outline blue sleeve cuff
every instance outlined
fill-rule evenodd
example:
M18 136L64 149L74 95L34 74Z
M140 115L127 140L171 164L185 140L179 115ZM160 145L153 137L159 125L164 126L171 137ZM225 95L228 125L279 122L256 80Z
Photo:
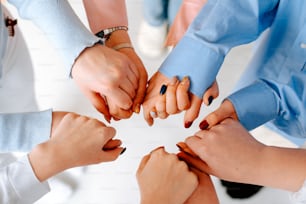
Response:
M33 149L33 147L37 145L50 139L51 128L52 118L52 109L40 112L23 113L9 114L0 114L0 135L2 135L0 138L0 152L9 152L14 151L23 152L27 152Z
M76 59L80 54L86 47L90 47L100 41L100 39L91 33L86 27L80 20L71 7L67 0L53 1L55 0L9 0L18 10L20 16L33 22L41 29L54 44L56 49L58 49L63 59L67 66L67 75L71 77L71 69Z
M246 129L251 130L277 117L279 108L277 104L276 98L267 85L260 81L258 81L246 87L239 90L228 97L228 100L230 100L235 108L238 118L241 123Z
M176 76L181 80L185 76L189 76L191 84L190 85L190 91L194 94L201 98L202 98L204 94L208 87L210 87L215 80L218 72L224 60L224 54L219 53L211 48L207 47L193 39L185 36L182 39L172 51L162 64L159 70L160 72L169 78Z

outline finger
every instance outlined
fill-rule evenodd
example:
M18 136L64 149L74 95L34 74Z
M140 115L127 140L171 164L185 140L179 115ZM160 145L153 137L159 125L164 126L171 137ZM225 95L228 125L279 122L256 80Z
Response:
M128 94L130 98L134 98L136 94L136 89L138 88L133 87L133 85L129 79L124 80L122 83L120 83L119 87Z
M127 74L127 77L130 81L132 84L135 90L136 88L137 90L139 78L139 72L136 66L133 62L130 61L129 66L130 67L126 70Z
M190 82L189 77L185 76L179 84L177 88L176 97L177 95L177 106L180 111L182 111L188 109L190 106L189 92Z
M140 76L138 88L136 94L134 101L132 110L136 113L138 113L140 112L140 108L145 96L146 91L147 79L148 79L147 72L144 70L145 71L141 72L141 76Z
M108 93L104 94L108 97L107 98L113 99L112 100L118 107L123 109L126 110L130 109L133 103L132 100L128 94L120 88L116 88L112 90L111 89Z
M232 104L229 100L225 100L220 106L218 109L209 114L201 121L200 125L200 129L202 129L202 130L210 128L227 118L232 118L238 121L238 116L237 118L236 112L233 105Z
M102 161L113 161L115 160L122 154L126 151L126 148L124 147L117 147L117 148L110 150L105 150L101 151L101 155L100 156Z
M185 161L188 165L190 167L198 170L203 173L207 173L210 172L210 169L206 163L197 157L198 158L193 157L189 155L184 152L179 152L177 155L179 159Z
M184 142L180 142L175 145L179 148L180 151L190 155L190 156L197 157L197 156Z
M152 126L154 122L154 120L150 113L152 111L148 108L145 108L145 106L142 107L144 107L143 112L144 118L150 127L151 126ZM155 111L157 110L153 110L152 112Z
M112 150L118 147L122 144L121 140L116 139L112 139L110 140L103 146L103 150L107 151L108 150Z
M90 92L86 92L86 94L89 99L93 105L97 110L98 111L104 115L105 120L109 123L110 123L111 119L111 115L110 115L107 103L105 100L106 100L103 96L98 93Z
M185 112L184 119L184 124L185 128L189 128L192 124L194 120L198 117L200 110L202 102L202 100L195 95L193 94L191 94L191 104L189 109Z
M219 94L219 90L217 81L214 81L212 85L208 88L203 97L203 101L208 107L212 102L213 100L217 98Z
M157 101L155 106L156 110L156 112L159 118L164 119L168 117L168 114L166 112L166 94L165 94L167 90L167 86L166 85L162 85L161 87L159 96L157 97Z
M173 114L178 113L177 100L176 93L177 87L179 83L179 82L176 76L174 77L173 77L167 87L167 91L165 95L166 95L166 112L169 114Z
M147 155L145 155L142 159L140 163L136 174L137 174L137 176L140 174L145 167L150 158L151 155L149 154Z

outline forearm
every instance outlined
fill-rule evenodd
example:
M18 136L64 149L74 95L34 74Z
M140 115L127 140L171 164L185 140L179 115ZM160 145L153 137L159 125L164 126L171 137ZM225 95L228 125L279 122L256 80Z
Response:
M254 183L257 184L282 189L288 190L294 192L300 189L306 178L306 150L302 149L284 148L267 146L263 152L261 156L261 161L258 165L254 166L254 170L258 172L258 177L254 179Z
M118 26L127 26L128 24L126 7L125 0L115 0L117 1L109 0L83 0L84 5L90 27L93 33L96 33L104 29L113 27Z

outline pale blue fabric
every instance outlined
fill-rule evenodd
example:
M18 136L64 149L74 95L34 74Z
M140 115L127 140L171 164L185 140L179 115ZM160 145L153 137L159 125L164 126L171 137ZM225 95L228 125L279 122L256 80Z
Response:
M154 26L160 26L164 23L166 23L171 26L173 22L182 2L182 0L143 0L143 12L145 20L151 25Z
M296 137L306 137L306 72L305 68L306 56L306 51L305 47L306 37L306 1L302 0L271 0L267 1L261 0L209 0L189 28L186 34L166 59L159 70L168 77L177 76L182 77L188 75L191 80L191 92L202 98L205 91L214 81L226 55L233 47L257 40L266 29L265 35L261 37L253 58L241 80L235 90L245 88L229 97L233 103L242 124L249 130L267 122L271 121L270 125L275 127L284 134Z
M67 0L7 0L11 3L18 9L19 15L23 18L28 19L35 23L46 35L52 42L60 53L63 59L67 66L67 75L71 76L70 75L72 66L75 60L79 55L86 47L90 47L100 41L100 39L91 33L86 27L79 19L71 7Z

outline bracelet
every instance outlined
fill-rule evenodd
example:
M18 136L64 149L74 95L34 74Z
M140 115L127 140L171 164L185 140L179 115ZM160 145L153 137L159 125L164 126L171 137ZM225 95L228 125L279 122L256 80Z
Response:
M130 44L132 43L121 43L113 47L112 48L112 49L117 50L125 48L129 48L134 49L132 45Z
M126 26L115 26L117 27L113 27L105 29L95 34L98 37L102 38L104 42L105 41L108 40L111 34L115 31L119 30L123 30L128 31L128 27Z

